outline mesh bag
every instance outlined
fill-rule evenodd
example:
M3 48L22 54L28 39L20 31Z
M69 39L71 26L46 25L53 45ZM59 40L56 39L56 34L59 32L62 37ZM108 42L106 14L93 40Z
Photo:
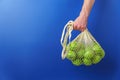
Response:
M61 39L61 44L63 48L61 56L63 60L64 59L66 58L71 61L73 65L78 66L83 65L90 66L90 65L99 63L104 57L105 55L105 53L103 49L100 45L91 34L88 30L88 29L85 30L78 35L74 40L70 41L71 37L71 33L73 29L73 21L69 21L65 26L63 30L62 36Z

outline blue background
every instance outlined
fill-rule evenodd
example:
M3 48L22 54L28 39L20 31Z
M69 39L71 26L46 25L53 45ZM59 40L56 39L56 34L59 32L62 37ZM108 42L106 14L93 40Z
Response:
M106 56L105 57L99 64L88 67L83 66L77 67L73 66L70 61L66 60L62 61L61 58L61 52L62 48L60 44L60 40L63 27L70 19L74 20L79 14L79 12L81 9L82 4L83 0L0 0L0 80L120 80L119 73L120 75L120 60L119 62L120 54L120 19L120 0L96 0L96 1L89 18L88 27L90 31L96 39L102 46L106 52ZM80 32L78 31L74 31L74 37Z

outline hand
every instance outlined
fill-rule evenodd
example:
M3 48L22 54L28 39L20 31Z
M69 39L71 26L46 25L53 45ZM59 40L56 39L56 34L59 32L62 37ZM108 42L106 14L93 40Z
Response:
M73 29L76 30L84 31L85 30L87 26L87 22L88 18L86 14L85 13L81 13L80 16L78 16L74 22L74 26Z

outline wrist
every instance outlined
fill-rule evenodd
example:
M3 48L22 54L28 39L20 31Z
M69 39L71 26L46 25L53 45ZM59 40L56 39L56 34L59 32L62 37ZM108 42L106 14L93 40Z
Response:
M80 13L80 14L78 15L83 16L86 18L90 17L89 16L89 12L87 11L83 8Z
M89 14L85 12L81 11L79 16L81 16L86 22L88 20Z

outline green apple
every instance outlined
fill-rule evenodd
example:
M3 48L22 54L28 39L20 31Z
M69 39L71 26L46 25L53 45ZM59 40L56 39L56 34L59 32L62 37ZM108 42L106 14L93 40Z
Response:
M86 51L86 53L84 55L84 57L89 59L93 58L94 54L95 53L91 50L90 50Z
M78 45L76 41L72 41L74 42L71 42L69 46L70 50L76 51L74 50L76 50Z
M100 50L102 51L98 54L102 57L100 58L104 58L105 54L104 50Z
M84 49L85 47L83 43L78 43L78 45L80 49Z
M80 66L82 63L82 61L78 59L72 61L73 65L78 66Z
M80 62L83 62L83 58L76 58L79 59Z
M85 49L86 53L88 51L92 51L90 47L86 47Z
M77 47L75 51L77 54L80 50L84 50L85 49L83 44L82 43L78 43L77 46Z
M83 61L84 65L88 66L92 65L92 61L90 59L84 58Z
M84 56L85 51L83 49L79 50L79 52L77 54L78 59L79 58L83 58Z
M95 51L96 56L97 55L100 55L102 59L105 55L105 53L103 49L102 48L100 49Z
M95 58L92 59L93 64L96 64L100 62L101 61L101 57L97 55L93 57Z
M70 60L74 60L76 57L76 53L72 51L69 51L67 54L66 58Z
M93 49L94 51L101 50L101 47L97 44L96 43L93 47Z

